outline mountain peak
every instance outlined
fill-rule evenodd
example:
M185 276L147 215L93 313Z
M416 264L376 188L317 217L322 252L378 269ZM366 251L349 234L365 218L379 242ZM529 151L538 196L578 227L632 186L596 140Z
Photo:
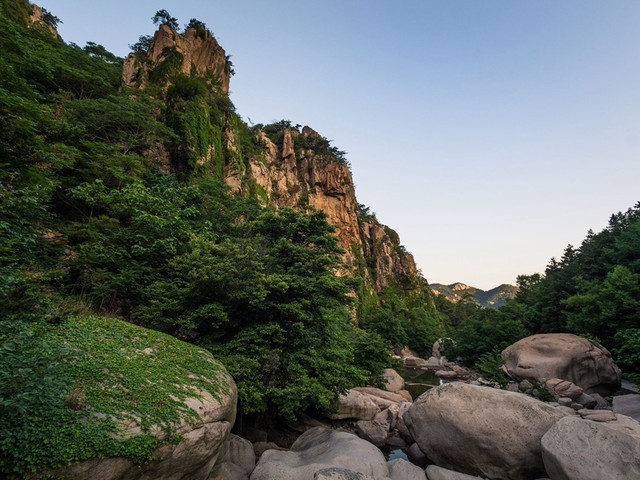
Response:
M447 299L455 303L464 300L470 300L482 306L489 308L497 308L505 304L507 300L514 298L517 292L517 287L509 284L504 284L487 291L470 286L460 282L457 282L449 285L445 285L436 283L429 284L431 289L436 294L445 296Z

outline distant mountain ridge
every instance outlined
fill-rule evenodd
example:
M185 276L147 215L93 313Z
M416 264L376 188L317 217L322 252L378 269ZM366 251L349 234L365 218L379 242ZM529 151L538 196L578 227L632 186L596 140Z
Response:
M507 300L514 298L517 292L517 287L507 284L503 284L497 287L487 291L458 282L453 284L447 285L436 283L430 284L431 290L436 294L445 296L449 300L453 302L457 302L468 298L482 306L489 308L497 308L505 304Z

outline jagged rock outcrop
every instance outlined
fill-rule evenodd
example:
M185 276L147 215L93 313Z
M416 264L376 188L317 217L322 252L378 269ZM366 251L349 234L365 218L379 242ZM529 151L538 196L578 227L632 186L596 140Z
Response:
M229 91L230 68L227 61L225 51L211 34L204 29L188 28L183 35L175 31L163 23L156 32L147 54L149 62L141 62L133 52L125 59L123 67L123 81L127 86L144 88L148 84L150 72L163 62L171 63L175 72L189 74L193 72L200 76L210 76L219 83L222 90L225 94Z
M193 137L206 139L206 145L183 145L176 150L193 155L190 167L185 166L185 160L175 161L172 167L178 170L197 167L216 176L229 186L232 194L251 195L276 208L288 207L300 210L322 210L327 214L329 223L335 226L345 265L338 273L344 275L358 275L364 278L368 289L373 295L388 286L395 286L408 291L416 290L428 292L427 282L419 277L413 256L405 251L396 232L378 222L374 216L362 213L356 198L354 184L349 166L338 150L330 146L330 142L308 125L300 129L282 121L276 128L243 130L238 126L241 121L234 113L227 111L218 115L216 125L210 129L191 133ZM160 25L144 58L132 52L126 59L123 68L123 82L132 87L144 88L151 82L165 86L170 80L171 74L179 73L192 74L211 79L220 85L219 93L226 95L229 89L230 65L224 50L206 29L189 28L181 35L166 25ZM241 151L241 139L260 145L249 154ZM208 112L201 118L210 118Z
M55 38L59 38L59 35L56 28L55 28L49 23L45 21L44 13L40 7L35 4L31 4L31 13L28 20L28 25L42 25L46 27L51 33Z
M407 290L416 288L417 270L413 256L401 247L397 233L380 223L372 216L359 216L359 205L356 198L353 180L348 164L313 146L315 139L325 140L312 127L304 126L301 133L297 128L284 128L281 144L277 145L263 131L258 134L264 148L264 158L250 159L244 173L234 165L228 165L224 172L224 180L234 193L245 193L249 185L257 185L270 205L280 208L287 207L307 210L312 209L325 211L328 221L335 226L340 245L345 251L343 258L352 274L358 267L358 261L365 262L367 267L365 275L378 291L394 283Z

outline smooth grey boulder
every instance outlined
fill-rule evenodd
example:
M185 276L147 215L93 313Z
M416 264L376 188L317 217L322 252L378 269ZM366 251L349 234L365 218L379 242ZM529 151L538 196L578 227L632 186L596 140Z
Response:
M384 410L375 416L373 420L359 420L356 424L356 432L360 437L377 446L380 447L385 445L395 422L394 413L397 418L398 406L394 405L395 409L393 410L390 408Z
M424 468L428 466L431 462L420 448L417 443L412 443L408 449L407 448L406 454L409 460L413 463L419 466Z
M222 446L220 455L218 459L218 464L227 463L234 464L242 468L246 475L249 476L255 467L256 461L255 452L251 442L234 434L230 434L227 440Z
M582 419L576 416L566 417L557 422L542 438L542 454L549 477L555 480L625 480L640 479L640 423L629 417L618 415L617 420L608 422L596 422Z
M371 476L359 472L355 472L342 468L333 467L320 470L314 475L314 480L378 480Z
M385 387L387 391L393 392L397 392L404 389L405 381L394 369L388 368L384 369L382 375L385 381Z
M389 473L392 480L426 480L426 476L424 470L417 466L403 459L395 459L388 462Z
M220 464L216 464L209 475L208 480L248 480L249 476L245 470L240 466L233 463L225 462Z
M640 395L636 394L629 394L617 396L613 398L613 413L625 415L633 418L638 421L640 421Z
M334 467L349 470L353 472L369 475L377 479L388 477L389 471L384 457L380 450L370 443L349 432L328 429L321 427L314 427L301 435L294 443L289 451L267 450L261 457L251 476L251 480L313 480L316 473L323 469Z
M468 475L450 470L434 465L429 465L426 470L426 475L428 480L482 480L480 477Z
M351 389L344 395L339 395L337 403L337 411L329 416L332 420L352 418L360 420L372 420L380 411L380 409L370 396L364 393Z
M398 408L398 415L396 419L395 427L398 433L403 440L408 444L414 443L414 441L404 421L403 416L405 412L409 409L412 404L413 403L405 402L400 404Z
M420 448L431 461L439 466L463 473L498 479L534 478L545 474L540 447L540 439L553 424L566 415L562 412L545 403L523 394L456 382L431 389L420 396L402 417Z
M594 392L605 395L614 392L620 388L621 380L621 373L618 367L613 362L610 352L599 344L589 339L570 334L559 334L539 334L524 338L506 348L502 353L502 357L505 361L503 368L509 377L517 381L527 380L536 381L542 379L547 380L556 378L568 381L573 383L588 393Z

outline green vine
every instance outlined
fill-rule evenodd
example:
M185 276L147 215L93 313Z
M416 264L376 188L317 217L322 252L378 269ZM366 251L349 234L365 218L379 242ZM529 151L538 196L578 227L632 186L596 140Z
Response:
M21 429L11 429L0 443L3 458L0 462L0 472L17 477L32 471L50 469L96 457L123 456L140 465L154 459L153 452L162 443L177 443L182 440L176 429L182 423L194 424L199 421L198 413L186 405L186 398L202 398L202 392L208 392L218 400L228 393L228 376L222 366L213 360L208 352L161 333L139 327L116 319L91 316L78 316L69 318L55 328L47 327L42 344L49 354L59 359L56 375L66 379L66 394L58 395L59 401L43 403L15 417ZM137 427L138 435L132 432L130 427Z

